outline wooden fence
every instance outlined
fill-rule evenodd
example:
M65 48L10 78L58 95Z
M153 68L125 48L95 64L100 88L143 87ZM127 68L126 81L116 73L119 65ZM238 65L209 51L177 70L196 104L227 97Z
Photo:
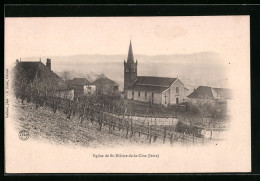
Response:
M46 106L51 107L54 113L58 110L61 111L66 115L67 119L70 119L72 115L74 116L78 116L79 120L79 125L82 126L85 121L89 121L93 124L97 124L99 131L103 131L104 126L108 128L108 132L111 133L115 130L125 132L125 138L128 139L132 138L134 136L146 136L149 143L158 142L166 143L167 139L172 146L175 141L180 141L186 143L204 143L206 140L202 137L197 137L197 133L193 132L186 133L185 131L181 132L177 132L173 126L160 126L150 125L149 122L147 124L137 123L133 123L133 119L124 115L116 116L114 111L94 102L89 102L86 98L86 100L80 102L72 101L71 100L53 96L38 96L30 100L36 102L36 109L39 106Z

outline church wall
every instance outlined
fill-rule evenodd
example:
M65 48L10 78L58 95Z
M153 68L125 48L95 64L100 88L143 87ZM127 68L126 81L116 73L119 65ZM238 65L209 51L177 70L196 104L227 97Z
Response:
M146 92L146 97L145 95L145 91L134 91L134 99L135 101L146 102L152 101L152 96L152 92ZM153 103L156 104L161 104L162 100L162 94L160 93L153 93L154 94L153 97ZM133 98L132 91L133 90L127 90L127 99L131 99ZM138 92L140 92L140 96L139 97Z
M156 104L161 104L162 98L162 94L160 93L154 93L154 98L152 99L154 99L153 103Z
M145 95L145 91L135 91L135 100L143 102L149 102L149 95L147 91L146 93L146 97ZM139 97L138 92L140 92L140 96Z
M169 92L170 90L170 104L176 104L176 98L178 98L179 103L180 103L184 102L185 94L184 89L184 85L179 81L181 80L177 80L177 82L176 82L172 85L171 86ZM179 93L176 92L176 87L180 88L179 89Z
M167 106L170 102L170 95L169 97L170 90L168 89L162 93L162 97L161 102L162 105ZM165 97L166 94L166 99Z

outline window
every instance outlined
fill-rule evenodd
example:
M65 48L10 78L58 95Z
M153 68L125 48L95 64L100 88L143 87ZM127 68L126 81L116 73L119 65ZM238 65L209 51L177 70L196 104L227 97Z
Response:
M152 99L154 97L154 93L152 93Z
M147 97L147 92L145 92L145 97Z
M138 93L138 97L140 97L140 90Z
M132 95L134 96L134 91L132 91Z
M129 69L126 68L126 72L129 72Z
M179 87L176 87L176 93L179 93Z
M135 69L133 69L132 72L135 72Z

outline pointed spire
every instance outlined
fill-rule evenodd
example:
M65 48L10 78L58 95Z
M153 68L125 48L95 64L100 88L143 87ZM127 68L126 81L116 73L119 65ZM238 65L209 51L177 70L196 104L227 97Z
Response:
M127 63L134 63L134 59L132 47L131 40L130 41L130 42L128 54Z

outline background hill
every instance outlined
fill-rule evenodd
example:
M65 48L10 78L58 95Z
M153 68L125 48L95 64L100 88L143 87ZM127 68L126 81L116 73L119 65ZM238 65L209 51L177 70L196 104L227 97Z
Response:
M138 62L138 75L149 76L174 77L179 77L183 82L187 88L192 89L200 85L205 85L219 87L228 87L228 76L227 78L228 67L223 60L216 54L212 52L200 52L202 53L184 54L162 55L149 56L138 54L134 55ZM94 81L99 75L103 73L109 78L115 81L123 88L123 68L124 66L123 61L127 59L127 55L110 55L98 54L90 55L84 54L86 55L58 56L49 56L52 60L52 70L61 76L64 71L68 71L71 78L78 77L87 77L90 81ZM27 57L22 59L22 61L39 61L40 57ZM42 63L45 63L47 57L41 57Z

